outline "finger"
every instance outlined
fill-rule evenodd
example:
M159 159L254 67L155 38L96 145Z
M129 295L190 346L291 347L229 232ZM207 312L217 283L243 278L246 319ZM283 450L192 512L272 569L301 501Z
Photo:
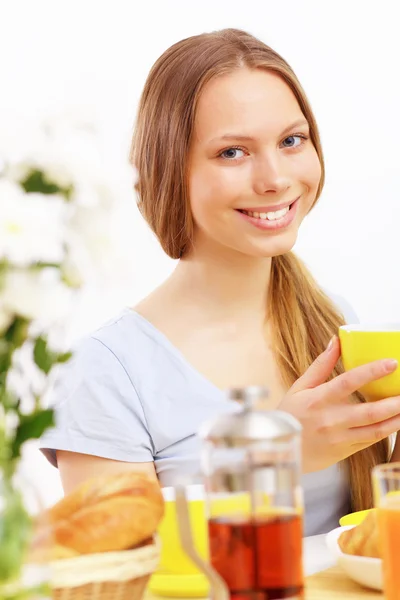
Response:
M352 444L361 444L367 447L384 439L400 430L400 415L388 419L379 423L362 427L358 427L348 430L348 441Z
M325 351L321 354L316 359L302 376L295 382L290 391L296 393L300 391L314 388L326 382L328 378L331 374L340 356L340 344L336 335L330 341Z
M390 359L384 359L363 365L355 368L334 378L324 386L324 393L325 399L329 399L335 401L346 399L352 394L368 383L379 379L394 372L397 368L398 364L396 360Z
M349 429L377 424L400 415L400 396L374 402L369 402L337 407L337 411L340 416L340 425L344 425Z

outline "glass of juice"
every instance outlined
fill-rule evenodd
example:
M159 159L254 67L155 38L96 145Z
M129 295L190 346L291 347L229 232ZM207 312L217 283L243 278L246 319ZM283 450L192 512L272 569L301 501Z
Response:
M375 505L377 509L379 533L383 563L384 592L386 600L400 600L400 462L394 462L376 466L372 471Z

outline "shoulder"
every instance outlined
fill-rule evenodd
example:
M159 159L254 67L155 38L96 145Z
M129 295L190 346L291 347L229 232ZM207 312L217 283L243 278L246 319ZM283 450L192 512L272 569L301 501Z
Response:
M324 292L330 299L339 312L343 315L346 324L354 324L360 322L356 312L354 308L343 296L339 295L333 293L328 290L324 289Z
M129 310L125 309L90 334L77 341L72 349L72 357L68 362L58 367L51 396L52 400L59 404L77 396L78 391L87 398L99 394L103 399L112 392L114 396L127 397L135 392L135 368L140 367L139 361L131 357L141 355L137 348L143 348L142 334L134 319L130 318Z
M77 398L77 389L88 398L88 390L103 399L111 396L132 401L132 396L137 397L143 405L149 400L150 390L155 386L155 380L164 382L172 377L181 367L179 359L158 331L133 310L126 308L89 335L78 341L72 351L72 359L60 367L56 382L57 390L53 396L59 402L73 396Z
M41 448L52 464L56 465L56 450L64 450L130 462L145 462L153 460L153 448L143 404L136 387L137 373L141 368L140 364L135 365L135 360L127 361L131 349L135 347L135 339L140 335L140 331L125 312L124 312L78 342L73 349L71 360L60 366L48 399L56 412L55 426L44 435L41 441Z
M73 362L76 364L80 363L83 367L97 370L103 367L106 361L108 368L118 369L118 365L130 378L154 351L154 347L158 340L152 336L136 313L128 308L124 308L114 317L110 319L88 336L78 342L73 352Z
M135 313L129 309L125 308L112 318L107 321L97 329L93 331L87 339L95 340L101 345L109 349L109 351L118 356L123 350L126 345L131 345L137 341L141 336L140 324L135 317Z

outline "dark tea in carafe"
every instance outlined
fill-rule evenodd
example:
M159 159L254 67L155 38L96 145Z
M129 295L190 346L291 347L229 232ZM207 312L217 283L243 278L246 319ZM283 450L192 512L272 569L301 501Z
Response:
M231 411L204 425L200 433L204 446L202 456L202 467L205 479L211 572L216 575L211 591L214 600L298 600L303 599L302 544L302 530L303 496L301 486L301 424L291 415L283 411L269 410L267 406L268 393L266 389L255 387L230 390L228 398L240 404L240 408Z
M230 592L231 600L295 600L303 598L302 547L302 519L297 513L287 514L265 515L252 520L225 518L210 519L209 527L210 562L227 584Z

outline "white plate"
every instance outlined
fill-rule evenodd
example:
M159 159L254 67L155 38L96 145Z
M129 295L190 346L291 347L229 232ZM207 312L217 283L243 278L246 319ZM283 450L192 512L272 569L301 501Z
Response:
M346 529L350 529L355 526L347 526L345 527L339 527L328 533L326 537L326 542L329 549L339 564L350 578L362 585L369 588L377 590L383 590L382 559L349 555L342 552L338 543L338 539L341 533Z

